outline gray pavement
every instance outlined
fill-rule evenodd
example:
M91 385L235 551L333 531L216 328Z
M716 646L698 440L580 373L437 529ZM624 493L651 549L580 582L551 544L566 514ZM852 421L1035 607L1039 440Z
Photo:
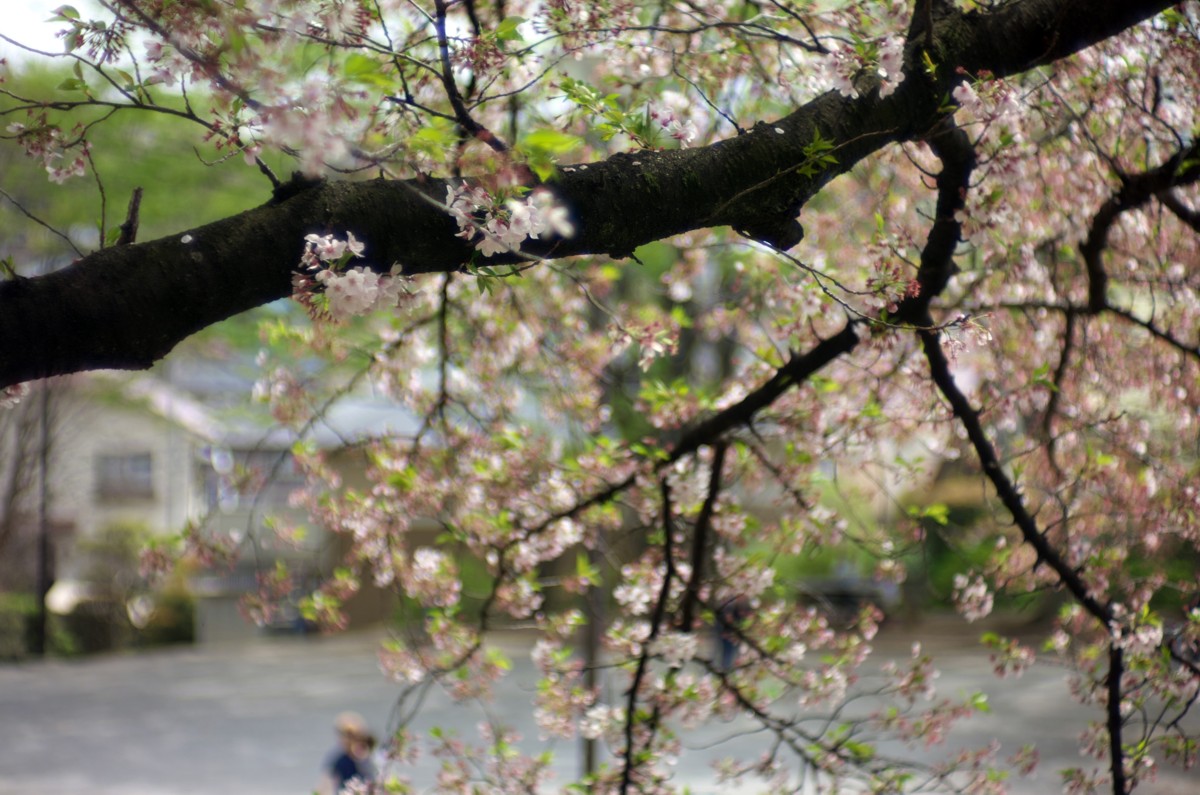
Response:
M80 660L0 666L0 795L298 795L313 791L321 760L333 745L332 719L347 708L362 713L376 730L386 729L397 690L380 675L374 652L379 636L359 633L327 638L267 638L245 645L167 650ZM997 738L1008 754L1027 742L1038 745L1043 767L1034 779L1018 779L1011 791L1024 795L1061 791L1054 768L1081 763L1074 740L1091 714L1066 697L1062 671L1042 665L1018 679L998 680L991 676L986 656L956 635L932 641L943 655L939 689L949 696L981 689L989 693L993 712L956 729L950 747L976 746ZM758 757L768 744L746 721L715 724L688 736L676 770L697 794L733 791L713 782L708 761L720 756ZM540 747L530 708L534 676L523 637L509 635L498 641L514 660L513 680L490 711L523 733L527 750ZM468 737L483 714L454 707L437 693L425 702L417 727L457 727ZM1200 792L1200 774L1163 770L1157 783L1138 791L1152 795L1195 795ZM577 771L577 745L560 741L556 771L560 785ZM879 643L883 654L906 654L910 638L903 628L891 627ZM421 787L432 783L434 761L426 757L413 779ZM931 761L942 758L945 749L893 749Z

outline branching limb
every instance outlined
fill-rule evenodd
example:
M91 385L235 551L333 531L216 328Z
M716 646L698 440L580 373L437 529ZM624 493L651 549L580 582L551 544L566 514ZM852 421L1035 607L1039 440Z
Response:
M649 634L645 642L641 644L641 650L634 676L627 694L625 724L625 742L623 766L620 788L621 795L627 795L634 778L638 761L636 729L638 721L638 695L648 668L651 654L650 647L661 631L672 585L676 575L673 559L674 555L672 541L675 530L672 514L672 498L670 486L665 477L659 479L662 513L663 555L665 568L662 582L651 617Z
M926 140L944 165L936 178L937 199L933 223L921 255L917 276L918 292L905 298L900 304L895 315L897 321L928 329L933 327L928 310L933 299L942 293L957 270L953 258L961 236L961 223L958 215L964 208L971 177L976 165L976 154L969 137L962 129L952 125L952 119L946 117Z
M1173 190L1166 190L1157 194L1158 200L1180 220L1196 232L1200 234L1200 211L1186 205Z
M958 129L952 129L930 138L930 142L945 166L937 179L938 194L937 215L922 253L919 277L923 291L904 310L923 315L914 319L918 337L922 345L933 381L966 431L986 476L992 483L1005 508L1010 512L1024 539L1037 552L1037 564L1045 563L1053 569L1063 584L1086 610L1106 626L1114 618L1111 607L1098 601L1080 576L1047 540L1026 508L1017 488L1004 471L995 450L984 429L979 415L956 384L937 332L928 329L933 325L928 313L927 287L940 290L954 272L953 253L961 234L961 225L955 214L963 204L974 156L965 133Z
M803 355L797 354L775 372L774 376L740 401L685 431L672 449L666 463L668 465L697 450L701 445L711 444L731 429L748 424L756 414L770 405L787 390L804 382L823 367L854 349L860 341L852 323L847 323L841 332L819 343Z
M722 472L728 447L725 442L718 442L714 449L707 495L696 520L693 532L690 562L691 571L680 611L679 625L682 631L689 632L693 630L695 608L699 601L699 594L705 568L705 563L710 553L710 544L709 539L712 527L712 520L722 484Z
M1139 318L1130 310L1122 309L1109 304L1105 307L1107 312L1145 330L1159 340L1191 358L1200 360L1200 346L1186 342L1170 332L1159 327L1151 321Z
M995 450L984 429L979 414L958 387L951 372L949 363L936 334L924 331L918 331L933 381L967 433L968 438L978 457L984 473L995 489L1002 503L1011 515L1023 538L1036 551L1038 564L1047 564L1079 604L1106 627L1115 618L1111 606L1098 600L1075 568L1069 565L1056 548L1051 546L1026 508L1017 488L1004 471Z
M1062 387L1073 355L1076 332L1076 312L1066 312L1062 343L1058 365L1055 370L1053 383L1055 388L1050 391L1042 421L1042 434L1046 447L1047 458L1051 466L1061 478L1062 473L1057 462L1055 451L1056 441L1053 431L1053 423L1061 401Z
M1088 276L1088 310L1096 315L1108 307L1107 291L1108 277L1103 264L1103 254L1107 246L1110 230L1123 213L1140 208L1152 198L1170 194L1171 188L1200 181L1200 142L1180 150L1158 167L1137 175L1120 174L1121 188L1103 204L1094 216L1086 239L1080 246L1080 253L1084 261Z
M469 112L454 77L450 56L449 42L446 26L448 5L445 0L435 0L435 26L441 63L441 73L440 78L448 100L454 110L456 121L467 133L483 142L497 152L504 153L509 152L509 146L491 131L478 122ZM479 21L473 20L477 27ZM474 8L468 4L468 8Z

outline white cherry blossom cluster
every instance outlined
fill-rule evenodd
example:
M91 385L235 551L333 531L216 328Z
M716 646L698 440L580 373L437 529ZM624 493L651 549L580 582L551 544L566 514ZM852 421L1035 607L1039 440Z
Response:
M940 338L947 355L952 361L956 362L959 354L971 347L980 348L985 348L992 342L993 336L988 328L980 323L978 319L962 315L942 328Z
M168 86L172 86L176 84L181 76L191 77L195 67L176 47L160 41L151 40L145 43L145 56L148 63L152 64L153 68L145 81L146 85L162 84Z
M918 700L932 701L937 693L935 682L941 675L933 666L933 659L923 651L920 642L913 644L911 648L911 659L903 667L898 661L889 661L884 664L883 671L892 681L892 685L899 696L910 704Z
M518 250L527 239L540 239L542 235L550 234L565 238L573 235L575 230L567 211L548 190L534 190L524 198L510 198L502 201L498 200L482 187L450 184L447 188L446 207L457 223L460 230L458 236L469 241L474 240L475 247L485 256Z
M681 668L688 662L694 658L698 650L698 639L695 633L667 631L659 635L650 643L650 653L663 659L669 668Z
M596 704L588 710L580 724L580 734L587 739L603 739L608 742L613 743L619 741L625 719L625 710L620 707L603 704Z
M674 355L678 351L680 328L678 323L672 318L667 317L642 324L630 322L612 329L611 333L610 356L615 357L620 356L626 349L636 344L638 348L638 366L643 371L647 371L659 357Z
M979 121L990 122L1006 117L1020 116L1020 106L1016 89L1008 83L1000 80L978 80L961 82L952 92L953 99L967 115Z
M825 58L822 64L835 89L844 96L854 98L860 96L854 81L864 69L872 69L880 79L879 95L882 99L890 96L903 81L903 39L895 36L885 38L879 42L873 58L858 48L840 45L832 47L830 55Z
M953 600L960 613L969 623L984 618L992 612L993 604L993 597L986 582L978 575L969 576L962 574L956 574L954 580Z
M997 636L993 633L989 633L984 636L986 645L992 650L989 656L995 674L1000 678L1005 678L1010 676L1019 677L1035 662L1036 656L1033 650L1016 640Z
M1115 611L1122 620L1110 622L1110 630L1112 641L1115 646L1128 652L1142 654L1152 654L1162 646L1164 633L1162 624L1144 620L1141 615L1125 616L1123 611Z
M29 394L30 388L28 383L19 383L0 390L0 410L12 408L20 402L20 400Z
M305 237L306 245L301 264L305 272L293 276L293 298L307 307L315 317L325 311L335 320L343 320L377 310L396 306L406 293L400 265L395 266L386 274L380 274L368 268L356 267L341 270L351 257L361 257L366 246L351 233L347 233L347 240L342 240L330 235L309 234ZM326 298L323 307L315 298L321 293Z
M313 75L298 84L282 86L272 102L254 116L247 118L240 135L244 143L260 142L271 148L293 149L299 153L300 170L311 177L326 173L327 166L345 166L354 162L353 143L364 136L363 121L352 109L350 100L361 101L362 93L329 77Z
M679 117L673 109L658 107L651 105L648 109L649 118L661 127L666 133L679 142L681 147L686 146L696 139L698 131L694 122L689 119L681 121Z
M461 592L461 584L456 563L442 551L431 547L421 547L414 552L405 583L407 593L426 607L434 606L447 607L458 603Z

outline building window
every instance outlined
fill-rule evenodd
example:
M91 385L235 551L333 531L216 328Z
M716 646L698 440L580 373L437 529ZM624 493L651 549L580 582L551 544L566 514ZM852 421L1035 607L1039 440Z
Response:
M127 455L101 455L97 457L97 495L104 498L153 498L153 481L152 458L149 453Z
M288 451L231 451L213 450L209 455L209 466L205 472L205 487L210 508L218 507L227 513L240 507L248 509L277 510L288 508L292 492L305 487L307 481Z

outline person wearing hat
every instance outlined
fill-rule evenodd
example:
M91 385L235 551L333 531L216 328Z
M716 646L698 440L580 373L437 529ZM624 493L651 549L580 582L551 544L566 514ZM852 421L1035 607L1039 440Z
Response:
M338 746L328 754L322 768L322 782L317 791L322 795L337 795L350 781L359 780L367 784L374 779L374 770L370 759L375 741L362 716L352 712L344 712L337 716L334 727L338 736Z

